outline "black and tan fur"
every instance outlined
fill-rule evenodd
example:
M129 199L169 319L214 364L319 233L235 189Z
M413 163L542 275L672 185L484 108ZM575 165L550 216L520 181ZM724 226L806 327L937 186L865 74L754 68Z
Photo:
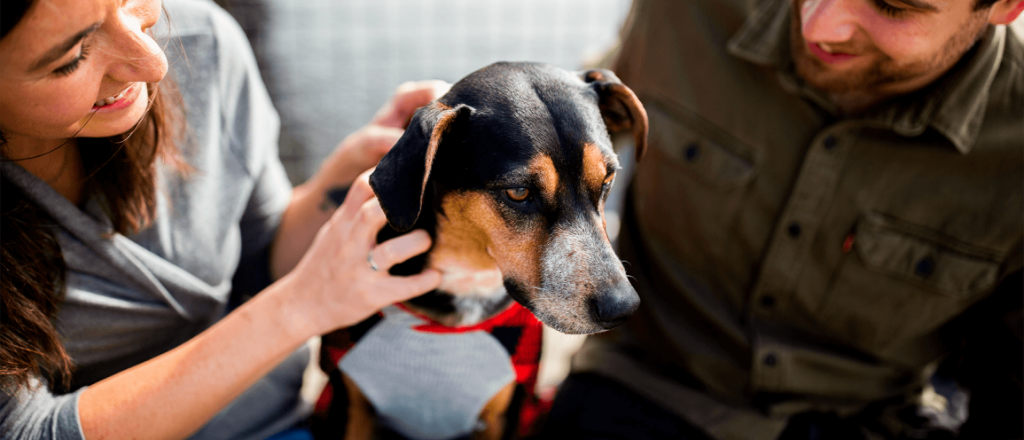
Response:
M637 160L645 153L647 129L647 114L633 93L608 70L594 70L575 73L538 63L497 63L468 75L438 100L417 111L405 133L369 178L391 225L379 237L380 241L418 227L427 230L435 241L429 252L392 269L393 274L415 273L429 266L442 272L444 281L439 289L408 302L408 306L447 325L470 325L493 316L515 299L547 325L566 334L589 334L615 327L638 308L639 300L605 234L604 202L619 166L608 133L627 129L634 134ZM483 416L490 427L506 409L511 394L503 391L486 407ZM349 428L366 425L360 420L370 416L354 410L364 407L356 403L349 408ZM478 438L495 438L496 428L479 432ZM347 438L365 438L366 431L359 435L350 428ZM349 399L359 402L358 391L348 390Z

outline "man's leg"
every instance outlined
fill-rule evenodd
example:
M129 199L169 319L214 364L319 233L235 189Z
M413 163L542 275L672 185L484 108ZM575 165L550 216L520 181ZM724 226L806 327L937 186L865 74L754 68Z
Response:
M610 379L594 374L571 374L561 386L540 437L544 439L608 439L650 440L661 439L686 440L711 440L707 436L681 418Z

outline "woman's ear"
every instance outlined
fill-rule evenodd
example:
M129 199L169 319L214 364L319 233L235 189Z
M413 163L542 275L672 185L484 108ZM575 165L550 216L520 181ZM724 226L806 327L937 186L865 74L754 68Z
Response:
M391 150L383 157L370 177L370 184L378 198L389 224L397 231L402 232L411 229L418 219L422 207L423 197L437 150L441 145L446 134L454 130L469 118L474 108L461 104L450 108L437 101L417 110L404 133Z
M1001 0L994 3L989 13L989 23L995 25L1006 25L1011 23L1019 17L1024 10L1024 0Z

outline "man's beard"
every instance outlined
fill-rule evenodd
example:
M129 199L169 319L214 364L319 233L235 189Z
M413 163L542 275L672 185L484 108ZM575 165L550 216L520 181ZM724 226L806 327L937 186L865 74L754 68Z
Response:
M966 24L943 45L941 51L935 56L919 60L897 61L871 45L850 42L830 48L831 51L850 53L873 58L872 62L866 67L854 70L834 71L824 62L809 52L806 41L802 37L798 2L793 2L791 10L790 42L792 59L798 76L815 88L831 96L855 95L872 96L885 93L887 86L897 85L939 71L945 71L958 61L975 43L982 36L986 26L985 15L981 13L974 13Z

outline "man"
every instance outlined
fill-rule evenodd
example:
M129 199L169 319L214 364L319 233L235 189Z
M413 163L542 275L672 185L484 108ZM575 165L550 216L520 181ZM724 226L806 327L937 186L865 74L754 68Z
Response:
M1021 0L636 0L612 67L643 101L650 116L650 146L629 191L620 252L642 298L641 310L622 327L587 341L557 399L546 430L552 437L769 439L782 438L947 438L958 430L984 438L1021 436L1020 343L1021 270L1024 260L1024 28L1013 22L1024 9Z

